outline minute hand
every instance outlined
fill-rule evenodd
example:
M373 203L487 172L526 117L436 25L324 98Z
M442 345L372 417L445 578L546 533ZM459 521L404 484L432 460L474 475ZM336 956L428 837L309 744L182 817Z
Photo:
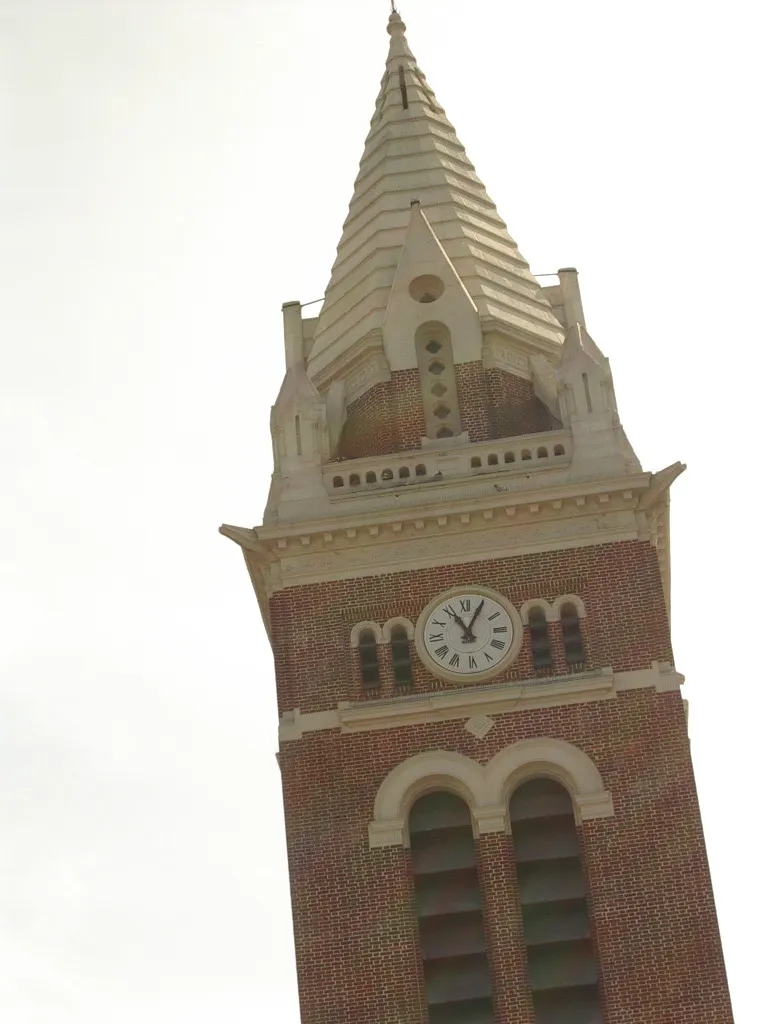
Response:
M471 642L476 639L472 631L474 624L484 605L484 600L483 598L474 613L467 630L467 639Z
M472 633L472 628L477 621L477 617L480 613L482 611L482 607L485 602L485 597L480 602L475 609L475 613L472 616L472 620L469 626L469 632Z

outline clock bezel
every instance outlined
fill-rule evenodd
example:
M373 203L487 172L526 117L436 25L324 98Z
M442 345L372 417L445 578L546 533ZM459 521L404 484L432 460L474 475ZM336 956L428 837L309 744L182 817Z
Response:
M499 592L487 587L472 585L452 587L433 598L423 609L418 618L414 632L414 642L420 659L426 668L435 675L450 682L463 684L484 682L501 674L519 656L523 639L523 622L520 614L513 604ZM481 672L463 673L446 668L432 658L424 638L425 628L430 617L440 605L461 595L469 595L488 598L500 605L509 616L512 626L513 636L509 649L498 663L490 668Z

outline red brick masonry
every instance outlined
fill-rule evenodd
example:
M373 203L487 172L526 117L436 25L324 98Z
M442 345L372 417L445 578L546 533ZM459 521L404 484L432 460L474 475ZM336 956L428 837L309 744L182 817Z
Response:
M368 850L368 830L377 789L388 772L405 758L430 749L455 750L485 763L504 746L526 737L552 737L576 745L593 760L614 800L615 817L590 820L579 827L589 881L593 927L602 973L605 1024L732 1024L731 1012L680 693L643 689L588 703L496 715L494 728L480 741L465 731L463 720L343 735L337 729L312 733L282 745L280 754L303 1024L427 1024L409 852L401 847ZM415 622L421 608L443 589L467 583L494 587L519 607L525 599L575 593L584 600L587 616L582 625L589 665L623 670L648 668L653 660L671 661L672 654L656 554L650 544L636 541L292 588L274 594L271 610L280 710L316 711L363 697L348 634L357 621L403 615ZM497 832L476 839L497 1024L533 1024L511 837ZM414 654L416 693L448 687L427 672ZM526 643L507 678L534 676ZM382 695L391 695L393 683L384 657ZM567 670L561 660L552 674Z

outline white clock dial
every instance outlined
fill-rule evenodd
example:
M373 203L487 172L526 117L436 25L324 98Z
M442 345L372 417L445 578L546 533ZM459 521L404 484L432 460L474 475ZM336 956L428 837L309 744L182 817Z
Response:
M519 616L504 598L486 591L454 591L429 605L422 614L420 625L421 631L419 648L431 668L447 678L471 678L495 674L519 651L520 641Z

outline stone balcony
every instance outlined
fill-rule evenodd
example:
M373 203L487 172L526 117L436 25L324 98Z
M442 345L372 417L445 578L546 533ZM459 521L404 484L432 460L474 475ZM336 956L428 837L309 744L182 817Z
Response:
M467 482L475 478L503 478L516 489L515 478L528 479L531 475L566 468L570 465L572 453L572 437L570 431L561 430L477 443L453 444L445 447L413 450L392 455L363 458L328 464L323 468L323 483L331 499L374 494L413 487L417 485L443 484L453 480Z

